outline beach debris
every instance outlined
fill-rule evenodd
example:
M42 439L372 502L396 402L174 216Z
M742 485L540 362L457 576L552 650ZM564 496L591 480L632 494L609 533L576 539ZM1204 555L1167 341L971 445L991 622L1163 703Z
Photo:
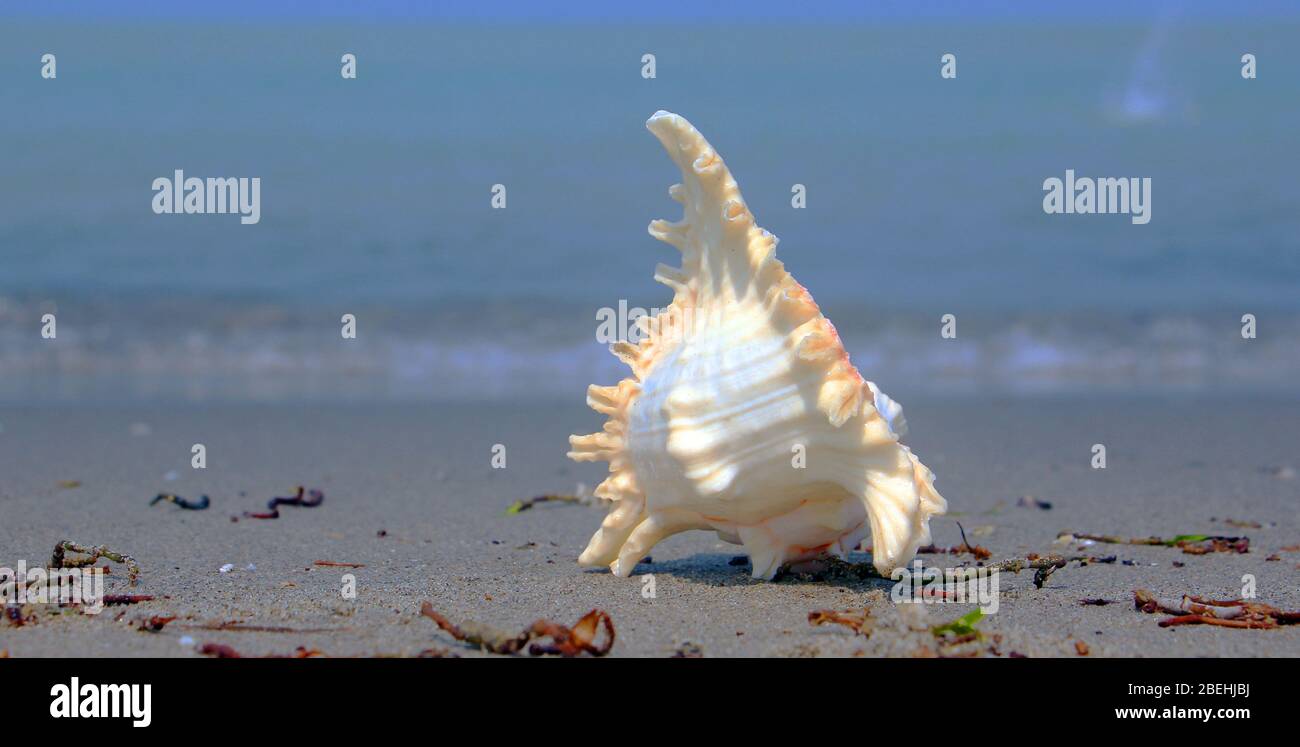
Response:
M162 630L169 623L177 619L176 615L168 616L155 615L141 620L137 623L137 629L146 632L156 633Z
M1025 570L1035 570L1033 582L1037 588L1042 588L1052 573L1072 562L1078 562L1082 567L1095 562L1113 562L1114 558L1097 558L1090 556L1065 557L1053 554L1045 556L1032 555L1025 558L1014 558L987 565L965 566L943 570L958 580L981 571L993 571L1015 573ZM821 581L836 581L876 579L891 579L888 575L881 574L872 563L857 563L826 556L817 561L818 568L814 571L784 571L782 577L787 574L802 580Z
M978 560L985 560L991 557L992 553L987 548L980 546L972 546L964 542L962 544L949 547L942 547L931 544L921 546L916 549L916 554L944 554L959 555L970 554ZM859 547L862 552L872 553L872 548L870 544Z
M988 549L980 546L972 546L968 541L964 528L960 522L956 522L962 539L962 544L946 548L939 548L932 544L924 546L918 548L917 553L955 554L953 555L971 554L978 560L985 560L990 558L992 554Z
M1087 656L1090 652L1089 646L1085 642L1076 640L1074 644L1075 651L1080 656Z
M530 655L557 655L563 657L576 657L584 653L599 657L608 653L615 641L615 631L611 616L602 610L593 609L581 618L571 628L545 619L540 619L517 634L511 634L492 627L471 621L455 624L434 610L430 601L421 605L420 614L431 619L443 630L456 639L492 653L510 655L518 653L527 645ZM602 628L605 634L601 643L596 642ZM552 641L548 644L538 641L548 638Z
M1079 600L1082 606L1104 606L1115 603L1111 600L1100 598L1087 598Z
M59 488L66 489L75 489L82 486L82 482L79 480L60 480L57 484Z
M218 569L220 574L227 574L233 571L235 567L233 563L225 563Z
M1033 581L1034 586L1041 589L1052 574L1057 570L1065 567L1071 562L1079 562L1081 566L1095 561L1090 557L1072 557L1068 558L1053 554L1045 556L1035 556L1022 559L1011 559L981 567L988 570L995 570L1002 572L1018 573L1022 570L1035 570Z
M682 641L675 649L669 658L704 658L704 649L700 644L689 641Z
M320 506L324 499L323 492L317 489L308 489L298 485L296 495L289 497L273 497L268 503L268 512L244 512L243 517L257 519L278 519L280 516L278 508L282 505L297 506L309 508Z
M1220 520L1212 518L1211 521L1220 521L1225 524L1234 528L1243 529L1262 529L1264 525L1257 521L1249 520L1240 520L1229 518L1224 518Z
M106 606L114 606L135 604L154 600L154 595L140 594L105 594L102 598L102 603Z
M757 226L726 164L696 128L679 115L660 110L646 122L681 171L683 184L671 187L668 193L685 207L681 222L652 221L650 234L682 250L682 267L658 266L654 277L674 290L673 300L659 315L641 317L639 342L617 341L610 351L630 367L632 375L612 386L589 386L586 403L609 418L600 432L570 438L571 460L609 462L611 475L593 492L613 505L577 562L627 577L658 542L688 529L705 528L744 548L754 578L772 580L784 566L828 553L845 557L869 534L873 534L873 562L884 575L911 561L914 547L930 543L929 519L946 511L947 503L933 487L934 475L898 440L907 433L901 407L858 373L834 328L813 299L775 257L776 237Z
M314 566L332 567L357 568L362 568L366 567L365 564L358 563L340 562L317 560L312 562Z
M10 626L17 627L21 627L34 619L34 615L30 610L30 605L22 605L14 603L7 603L4 608L4 618Z
M1288 480L1295 479L1299 473L1295 467L1288 465L1283 465L1279 466L1267 467L1262 470L1271 475L1277 479Z
M186 629L218 631L309 634L337 632L339 628L297 628L286 626L274 626L244 623L237 620L229 620L228 621L201 623L178 623L176 627L182 627Z
M874 628L874 622L869 608L838 611L829 609L815 610L808 613L808 621L810 625L817 626L832 624L846 627L858 635L869 636Z
M1193 624L1205 624L1236 628L1261 629L1271 629L1283 625L1300 624L1300 611L1284 611L1266 604L1239 599L1227 600L1213 600L1185 594L1177 600L1161 598L1146 589L1135 589L1134 594L1134 608L1147 613L1163 612L1174 616L1159 621L1159 627L1168 627Z
M128 555L110 550L107 546L88 547L69 540L64 540L56 544L52 553L50 568L81 568L93 565L101 558L126 565L128 572L128 581L131 586L137 585L140 572L137 562ZM67 557L68 552L87 556L83 558Z
M517 500L508 506L505 512L506 515L514 515L529 510L538 505L546 503L557 503L578 505L590 502L590 498L585 498L581 495L563 494L546 494L523 500Z
M210 504L210 500L208 495L203 495L195 501L191 501L180 496L172 494L159 494L150 501L150 507L160 502L171 502L179 508L187 510L204 510L208 508Z
M316 649L310 649L299 645L292 654L269 654L253 657L245 656L229 645L212 643L205 643L197 649L199 654L216 658L239 658L298 659L324 657L323 653Z
M1202 554L1222 552L1249 553L1249 538L1245 537L1196 534L1179 535L1168 539L1156 536L1142 537L1130 537L1063 532L1058 535L1057 542L1068 543L1081 540L1113 544L1177 547L1187 554Z
M1019 507L1034 508L1042 510L1051 510L1054 505L1050 502L1044 501L1035 497L1026 495L1019 498L1016 505Z
M976 609L946 624L931 627L929 631L933 637L936 648L924 645L913 653L913 657L930 658L969 658L987 655L994 656L1002 656L1002 636L996 633L986 634L975 627L982 619L984 614L980 608ZM1023 655L1013 651L1006 654L1012 658L1021 658Z
M977 608L970 612L948 623L932 627L930 632L938 639L946 636L961 637L973 635L979 636L981 632L974 627L984 617L983 609Z

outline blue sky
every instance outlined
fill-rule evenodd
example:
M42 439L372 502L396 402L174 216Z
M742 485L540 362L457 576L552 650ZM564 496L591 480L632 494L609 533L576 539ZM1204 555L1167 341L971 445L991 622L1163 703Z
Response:
M722 21L732 19L754 22L823 21L965 20L996 19L1070 20L1145 19L1163 14L1212 19L1300 17L1300 3L1293 0L1253 0L1245 4L1223 0L1088 0L1081 2L1033 2L1025 0L825 0L801 3L793 0L749 0L745 2L703 2L699 0L644 0L640 2L614 2L610 0L569 0L557 3L538 0L315 0L225 0L221 2L190 2L186 0L67 0L12 0L2 15L26 17L249 20L266 19L343 19L366 20L407 19L500 21L651 22Z

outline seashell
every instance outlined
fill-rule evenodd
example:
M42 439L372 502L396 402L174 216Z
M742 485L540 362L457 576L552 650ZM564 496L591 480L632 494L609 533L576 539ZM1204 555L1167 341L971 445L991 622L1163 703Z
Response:
M711 529L728 542L740 544L751 559L754 578L772 579L781 566L827 554L844 557L871 531L874 567L886 574L911 560L919 546L930 543L929 517L946 512L946 501L933 489L933 474L898 439L907 430L900 406L857 372L832 325L808 293L774 256L777 238L757 226L723 160L690 122L661 110L646 122L684 174L668 193L686 208L683 221L651 221L648 232L682 251L682 267L659 266L654 277L674 290L673 302L658 315L640 319L640 340L613 344L610 350L629 365L633 375L610 387L590 386L587 404L609 417L601 433L570 437L572 460L609 462L610 475L593 493L612 502L609 512L578 561L582 566L607 566L625 578L658 541L688 529Z

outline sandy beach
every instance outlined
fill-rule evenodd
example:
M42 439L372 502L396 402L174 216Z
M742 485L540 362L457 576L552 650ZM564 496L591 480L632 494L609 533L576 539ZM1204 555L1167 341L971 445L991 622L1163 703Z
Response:
M425 600L453 620L472 620L517 631L541 616L569 624L594 607L610 612L618 632L611 655L663 657L690 643L706 656L912 656L933 642L924 626L944 623L974 608L960 604L893 605L888 580L832 581L789 576L775 582L753 581L734 547L705 532L686 533L661 544L629 580L578 567L574 560L602 518L598 508L562 504L506 515L510 502L544 493L566 493L601 480L603 466L568 462L567 435L597 429L601 418L574 403L454 405L236 405L5 407L0 410L0 565L46 563L57 540L106 545L139 560L139 592L155 600L106 610L98 617L40 606L21 628L0 623L0 647L13 656L198 656L196 645L226 644L247 655L292 653L300 645L333 656L415 655L431 648L467 657L483 654L453 640L417 612ZM1133 590L1144 587L1164 596L1239 597L1245 574L1254 574L1259 602L1300 610L1300 552L1282 549L1300 544L1300 480L1281 468L1300 466L1300 400L1189 398L906 399L911 446L935 472L952 514L933 523L936 545L960 544L959 525L996 560L1050 552L1116 555L1117 562L1064 567L1037 590L1029 573L1002 576L999 610L978 623L983 632L1000 636L999 655L1078 656L1080 641L1091 656L1300 656L1300 631L1157 626L1160 617L1133 609ZM1059 531L1127 535L1247 535L1250 552L1191 555L1171 547L1054 545ZM322 489L327 499L317 508L282 507L279 520L238 519L301 484ZM810 627L810 610L865 608L877 622L869 638L835 626ZM160 492L212 497L208 511L186 511L149 500ZM230 622L290 629L286 632L211 631L199 626ZM140 632L136 622L155 615L178 617L159 633ZM127 592L124 568L113 563L108 592ZM190 446L207 446L207 469L190 469ZM1107 445L1107 469L1089 467L1093 443ZM506 469L490 467L493 444L506 446ZM356 574L356 599L341 597L344 573ZM1017 505L1021 495L1051 503L1051 510ZM642 598L643 574L654 575L655 598ZM969 558L929 555L926 562L969 563ZM355 569L314 565L316 561L365 565ZM1084 598L1111 599L1109 606L1082 606Z

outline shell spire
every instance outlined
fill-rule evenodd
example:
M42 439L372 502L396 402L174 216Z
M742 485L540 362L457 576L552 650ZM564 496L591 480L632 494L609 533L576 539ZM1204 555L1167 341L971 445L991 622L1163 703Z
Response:
M696 290L703 296L717 296L725 300L763 289L758 286L763 277L760 271L775 249L776 238L757 226L727 165L705 138L684 117L660 110L647 121L646 126L660 141L683 175L683 182L670 188L670 195L685 206L685 216L675 224L661 219L650 222L649 231L652 236L675 246L683 252L683 271L700 279Z
M633 375L612 387L590 386L587 404L609 418L600 433L570 437L572 460L610 462L610 476L594 491L613 505L578 562L588 566L608 565L614 573L626 577L656 542L686 529L713 529L726 540L742 544L750 556L755 578L771 578L784 563L827 554L845 556L870 532L875 566L884 574L909 561L920 545L930 541L928 518L946 511L946 502L933 488L933 475L898 439L906 432L901 407L858 373L834 328L812 298L773 255L778 239L756 225L725 162L685 118L660 110L647 123L684 175L668 194L685 207L681 221L653 220L648 232L682 250L682 267L657 266L654 278L674 290L673 302L656 317L639 319L639 341L612 344L611 351L630 367Z

